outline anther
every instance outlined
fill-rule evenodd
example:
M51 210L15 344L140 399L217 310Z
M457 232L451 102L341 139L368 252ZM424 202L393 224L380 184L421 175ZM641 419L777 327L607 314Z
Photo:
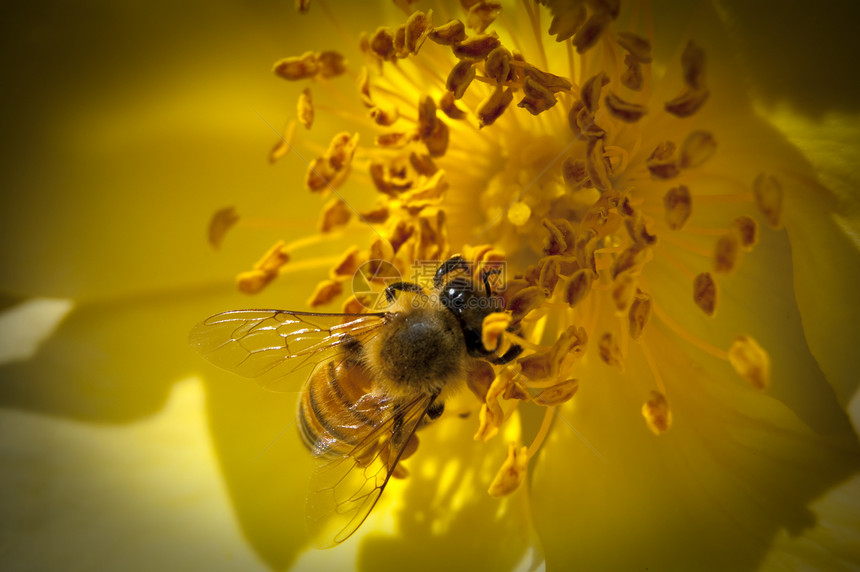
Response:
M693 300L698 307L709 316L714 316L717 306L718 294L717 285L712 275L707 271L696 276L693 283Z

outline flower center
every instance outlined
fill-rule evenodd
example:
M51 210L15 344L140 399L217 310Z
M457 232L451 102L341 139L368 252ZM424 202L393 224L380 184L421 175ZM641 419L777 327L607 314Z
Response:
M509 270L503 294L513 326L497 333L527 350L515 364L494 371L487 363L472 373L468 384L482 403L477 439L489 440L524 399L547 407L543 424L531 446L512 449L505 471L514 471L536 452L559 406L572 398L581 382L575 378L579 362L592 357L624 372L628 355L637 344L653 377L653 390L641 409L646 424L657 436L672 427L671 400L661 380L659 355L649 349L647 331L653 318L695 347L731 364L741 377L760 390L768 387L770 366L767 354L751 337L742 334L725 350L686 330L656 291L668 267L685 278L691 306L713 318L719 306L719 277L738 268L742 254L757 243L758 225L749 208L756 203L766 223L778 228L782 198L779 180L765 173L753 181L719 186L700 184L709 162L719 151L718 133L693 127L695 116L709 101L705 51L690 41L663 81L675 86L675 96L658 102L652 72L652 40L630 31L614 31L619 12L616 2L548 3L552 15L548 36L542 33L541 8L527 0L510 19L496 2L463 2L465 18L436 23L432 12L411 11L398 28L382 27L360 39L366 65L356 74L358 111L332 110L371 134L372 145L356 132L341 132L307 165L306 184L311 191L329 197L320 224L323 236L333 236L355 219L374 229L367 249L348 249L310 300L311 307L334 301L361 263L385 261L406 277L417 260L443 260L457 250L479 268L505 259ZM322 89L335 91L329 79L349 70L340 53L309 53L277 62L274 72L289 80L309 80ZM284 270L300 244L279 244L238 281L243 291L256 292ZM366 171L378 201L372 208L356 209L338 191L354 170ZM306 88L297 102L298 120L309 129L314 122L314 96ZM717 207L738 206L737 216L721 225L702 215ZM342 304L346 313L368 307L362 293L354 293ZM292 128L272 153L273 161L291 148ZM380 286L387 276L373 273ZM522 481L517 475L501 483ZM506 494L505 484L493 493Z

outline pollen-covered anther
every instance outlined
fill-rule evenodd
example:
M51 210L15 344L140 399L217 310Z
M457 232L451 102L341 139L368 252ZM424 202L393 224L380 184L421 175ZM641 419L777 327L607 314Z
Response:
M665 211L665 219L668 227L672 230L680 230L684 226L691 215L692 209L692 198L689 190L686 186L682 186L670 188L664 196L663 200Z
M526 202L518 201L511 205L506 214L507 219L515 226L522 226L527 223L531 216L531 209Z
M274 163L286 155L291 150L296 126L296 121L293 119L288 122L286 126L282 137L275 144L269 154L269 162L273 164Z
M450 71L446 81L446 89L453 94L455 100L463 97L467 88L474 78L476 74L475 66L473 62L464 60L457 63Z
M210 221L208 229L208 239L211 246L216 249L219 249L227 233L239 220L239 216L235 208L231 206L219 210L214 213Z
M712 157L715 152L717 147L716 140L710 132L697 130L690 133L682 144L680 152L680 168L687 169L699 167Z
M332 301L344 291L340 281L332 280L324 280L318 284L314 292L308 301L308 305L312 308L316 308L329 303Z
M550 90L539 84L530 78L526 78L522 86L525 97L516 106L526 109L533 115L537 115L554 106L557 102L556 98Z
M598 12L594 12L583 25L574 35L572 42L576 48L578 53L582 54L595 45L604 31L608 29L612 19L610 13L602 11Z
M379 264L372 264L375 263L379 263L382 261L390 262L393 258L395 253L394 249L390 241L381 237L377 237L371 244L369 251L369 260L372 266L368 269L371 271L371 275L376 276Z
M574 379L567 380L553 385L543 390L533 398L534 403L544 406L553 407L560 405L568 401L574 396L578 389L578 380Z
M312 125L314 117L314 110L312 96L310 88L305 88L302 93L301 93L297 103L297 112L299 120L307 129L310 129Z
M580 96L583 103L591 114L596 113L599 107L599 100L602 87L608 84L610 80L604 71L599 73L589 78L583 85L580 91Z
M779 180L773 176L762 173L757 176L753 184L753 190L756 202L758 207L771 227L776 229L781 226L782 203L783 195L782 188Z
M714 258L714 270L717 272L726 273L732 271L737 265L741 256L740 243L737 237L733 234L727 234L720 237L715 245Z
M545 255L559 255L572 253L575 241L575 232L570 222L565 219L542 219L541 224L547 229L548 233L543 242L542 253Z
M735 338L728 351L728 358L735 371L746 381L755 388L759 390L763 390L770 386L771 368L769 355L753 338L747 335L740 335Z
M432 28L429 34L429 39L438 44L443 45L451 45L460 42L466 38L465 26L461 20L453 19L442 25Z
M485 59L493 49L497 48L501 44L498 37L495 33L474 35L452 45L452 49L454 56L462 60L466 60L477 61Z
M628 323L630 336L634 340L638 340L641 336L645 327L650 320L652 309L651 296L641 290L637 289L635 296L628 312Z
M646 247L642 244L634 243L623 250L616 258L611 267L611 273L613 280L623 273L639 268L645 259L647 251Z
M705 89L694 90L696 89L685 88L681 94L664 104L665 110L678 117L683 118L688 117L696 113L704 104L709 96L709 91Z
M747 252L751 251L753 246L758 242L758 225L755 220L750 217L744 215L738 217L733 221L731 229L738 240L742 249Z
M681 62L683 77L686 85L695 90L700 90L705 88L705 54L704 50L693 42L689 40L681 56Z
M665 396L660 392L651 390L650 397L642 406L642 414L649 429L656 435L660 435L666 432L671 428L672 422L672 414Z
M285 265L290 259L290 255L285 249L286 244L282 241L278 241L272 246L254 266L252 270L240 273L237 277L237 284L238 288L242 293L249 294L254 294L260 291L273 280L277 277L279 269Z
M384 133L376 136L375 141L375 145L379 147L386 148L397 149L402 148L418 139L418 133L414 131L408 132L394 132Z
M328 189L335 189L341 185L349 175L351 162L358 143L359 134L351 135L347 132L342 132L333 138L325 155L312 161L309 165L306 177L306 183L311 191L318 192Z
M599 238L594 230L590 230L577 236L574 247L574 251L577 261L581 268L588 269L595 273L597 272L595 258L595 252Z
M275 63L273 70L279 77L289 80L294 80L307 79L313 77L319 72L320 66L316 54L312 52L306 52L300 56L284 58Z
M551 372L553 376L566 375L569 371L574 360L578 359L585 353L588 342L588 338L587 331L582 327L570 326L561 334L553 345L550 350L550 358Z
M545 302L546 298L542 289L536 286L529 286L521 290L511 297L508 302L507 308L511 313L514 321L517 321L533 310L539 307Z
M598 341L598 352L601 359L607 364L611 366L616 367L623 372L624 366L623 356L613 332L605 332Z
M618 44L627 51L629 56L635 61L639 63L650 63L652 60L651 53L652 47L650 41L630 32L619 32L617 35Z
M646 218L641 212L635 211L633 215L624 217L625 226L631 239L639 246L651 246L657 243L657 236L648 231Z
M420 11L413 12L408 19L405 25L405 46L407 51L413 55L417 54L430 32L432 24L432 9L426 14Z
M482 323L482 343L484 348L488 351L497 351L500 355L504 354L505 347L503 347L504 335L512 320L511 315L505 312L495 312L486 316Z
M334 51L324 51L316 55L319 63L319 76L323 78L329 78L338 76L342 74L346 71L346 61L343 55Z
M575 190L582 188L585 184L588 178L585 162L580 160L574 160L571 156L564 161L562 168L562 176L564 181L567 186Z
M444 156L448 148L450 137L450 131L446 123L438 118L434 123L434 127L432 133L423 139L425 145L430 156L434 158L438 158Z
M461 109L456 105L454 93L447 91L439 98L439 107L445 115L454 120L461 120L467 117L466 111Z
M508 496L516 491L525 479L527 472L528 462L529 458L528 453L528 448L524 446L517 448L515 444L510 443L507 457L497 473L488 490L489 494L495 498L502 498Z
M394 42L395 38L394 33L388 28L380 26L371 38L369 46L371 51L380 58L387 61L392 61L396 59L396 54Z
M359 248L353 245L345 252L342 258L332 269L330 275L333 280L344 280L354 276L360 265L365 260Z
M585 3L575 3L554 15L548 30L549 35L556 35L556 41L560 42L568 39L578 31L586 21L587 15L586 7Z
M320 232L327 233L344 226L348 223L352 215L352 211L345 202L340 199L331 199L323 208L319 226Z
M658 144L646 161L646 165L650 173L656 178L666 180L673 178L680 174L680 169L674 156L676 149L676 145L671 141L665 141Z
M392 126L400 117L399 111L395 108L387 109L376 106L369 111L369 115L376 125L387 126Z
M487 393L486 400L482 405L479 415L479 428L474 436L474 440L486 442L498 433L500 427L504 420L504 413L498 400L509 380L504 378L504 375L499 375L492 383Z
M704 272L699 274L694 278L693 285L693 301L705 314L712 317L715 313L717 307L718 297L718 291L716 282L713 277L709 272Z
M527 62L521 62L518 66L521 71L523 78L529 78L554 93L561 91L568 91L572 88L572 84L567 78L544 71Z
M486 401L488 391L496 377L495 372L492 367L488 362L481 360L474 360L471 368L467 373L466 380L467 386L478 399L482 403Z
M495 20L502 11L502 3L494 0L480 0L470 6L466 19L466 26L474 30L479 33L483 33L486 28Z
M491 51L488 55L485 62L484 69L486 76L494 80L497 84L507 82L511 74L511 52L501 45Z
M616 277L610 291L612 299L619 314L627 311L631 304L637 288L637 281L630 271L620 273L617 277Z
M621 77L621 84L634 91L641 91L644 83L644 76L641 64L631 58L630 54L626 54L624 60L624 61L627 66Z
M604 99L604 102L611 115L627 123L634 123L641 119L647 113L647 109L645 106L628 102L622 99L611 90Z
M476 113L481 127L488 126L494 123L500 117L510 104L513 98L513 94L511 88L503 88L503 86L497 86L491 94L477 106Z
M563 284L564 300L568 304L573 308L587 296L590 292L594 274L590 269L579 269L568 278Z
M606 163L604 159L604 147L602 139L589 139L586 148L586 170L591 181L596 189L603 191L607 191L612 188Z

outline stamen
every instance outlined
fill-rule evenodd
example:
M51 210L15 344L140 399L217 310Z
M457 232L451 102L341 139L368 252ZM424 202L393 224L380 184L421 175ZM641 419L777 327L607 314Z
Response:
M714 269L716 272L727 273L733 270L737 266L741 253L739 239L733 234L727 234L719 238L715 246L714 257Z
M474 30L479 33L483 33L486 28L498 17L502 10L502 6L500 2L492 0L483 0L472 5L469 9L466 20L467 27Z
M329 303L343 292L342 284L338 281L332 280L324 280L318 284L314 292L308 301L308 305L312 308L316 308Z
M642 407L642 414L649 428L654 434L659 436L669 430L672 424L672 413L665 397L662 393L655 391L651 391L650 398Z
M747 335L738 335L728 350L728 358L735 371L745 380L758 390L763 390L769 387L771 370L770 359L766 351L751 337Z
M218 251L227 233L239 220L239 216L235 208L231 206L219 210L215 212L210 221L208 232L208 237L210 245Z
M753 184L753 190L756 202L759 208L772 228L776 229L780 228L780 223L782 208L782 188L780 183L775 177L761 173L755 180Z
M592 271L588 269L581 269L576 272L563 284L564 300L568 303L571 308L575 307L578 303L586 297L590 291L593 277Z
M638 289L629 310L628 317L629 335L634 340L638 340L641 336L644 329L651 317L651 297L646 293Z
M692 207L690 190L684 185L668 189L663 199L665 211L665 219L668 227L672 230L680 230L684 226L691 215Z
M718 292L717 285L712 276L709 272L705 272L696 276L693 283L693 299L697 306L709 316L713 317L717 306Z
M446 80L446 89L453 94L454 99L458 99L462 98L466 90L476 75L476 70L473 62L465 60L459 62L453 67Z
M297 105L297 112L299 120L307 129L310 129L312 125L314 117L314 111L311 91L310 88L305 88L300 95Z
M623 372L624 368L623 355L615 337L612 332L606 332L601 337L598 343L599 355L602 360L608 365L616 367Z
M748 252L751 251L753 246L757 243L758 237L758 226L755 220L747 216L740 216L735 219L732 224L732 230L737 238L742 249Z
M628 102L622 99L611 90L604 100L607 108L613 116L627 123L634 123L639 120L648 112L645 106Z
M689 134L682 145L680 155L680 167L683 169L689 169L698 167L705 163L716 151L716 141L712 134L705 131L697 130Z
M501 498L509 495L516 491L522 483L526 476L529 457L527 448L525 446L518 448L510 442L508 456L496 475L488 490L489 494L495 498Z
M533 398L533 401L539 405L550 407L555 407L571 399L578 389L578 380L574 379L570 379L555 384L543 390Z
M350 221L352 215L352 211L349 207L343 200L338 198L330 200L323 208L319 226L320 232L327 233L344 226Z
M283 241L279 241L274 244L254 266L252 270L240 273L236 278L238 290L246 294L255 294L259 292L273 280L278 276L278 270L290 260L290 255Z

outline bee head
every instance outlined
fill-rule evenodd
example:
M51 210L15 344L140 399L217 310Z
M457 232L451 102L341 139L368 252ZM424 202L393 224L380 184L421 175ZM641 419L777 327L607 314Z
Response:
M494 352L484 349L482 338L482 326L484 318L494 312L499 312L505 308L501 297L493 296L488 285L478 286L473 280L459 275L442 286L439 297L441 304L456 316L462 329L468 354L473 357L488 357Z

